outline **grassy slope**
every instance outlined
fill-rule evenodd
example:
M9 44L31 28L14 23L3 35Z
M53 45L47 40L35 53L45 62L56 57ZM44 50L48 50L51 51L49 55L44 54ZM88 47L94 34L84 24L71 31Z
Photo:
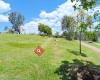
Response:
M100 48L100 43L98 42L94 42L90 43L87 41L83 41L86 43L90 45L95 47Z
M100 49L100 43L98 42L94 42L93 45L94 46Z
M54 38L52 38L44 37L32 35L15 35L7 34L4 34L0 35L0 80L59 80L59 76L53 72L58 68L61 63L61 61L68 60L66 61L72 62L74 58L75 59L82 60L87 60L91 61L95 64L100 65L99 58L100 60L100 54L96 54L96 53L84 47L83 46L83 51L87 57L83 57L80 55L73 54L78 51L78 46L77 42L73 41L66 41L68 40L58 38L56 42ZM40 57L37 56L33 51L34 48L39 45L42 45L45 49L45 53ZM47 39L47 43L46 41Z

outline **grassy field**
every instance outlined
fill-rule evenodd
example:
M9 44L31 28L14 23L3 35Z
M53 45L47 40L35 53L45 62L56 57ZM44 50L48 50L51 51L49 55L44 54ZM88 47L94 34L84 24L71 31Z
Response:
M90 45L95 47L100 48L100 43L99 42L95 42L89 43L89 41L83 41L86 43Z
M79 52L79 44L75 41L68 41L64 39L60 38L57 38L55 41L55 38L43 37L35 35L28 35L4 34L0 34L0 80L60 80L59 77L59 75L54 72L59 68L59 67L62 63L62 61L67 61L73 64L74 60L85 62L85 61L89 61L93 63L95 65L100 65L100 54L97 54L91 50L85 47L82 47L82 50L84 55L80 55ZM41 45L45 50L44 54L41 56L40 57L36 55L33 51L38 45Z
M93 46L94 46L98 48L100 48L100 43L98 42L99 43L95 42L94 41Z

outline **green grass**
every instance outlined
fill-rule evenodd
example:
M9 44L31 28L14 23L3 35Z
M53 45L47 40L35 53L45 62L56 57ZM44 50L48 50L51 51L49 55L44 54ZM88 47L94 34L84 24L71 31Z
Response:
M86 57L79 55L78 50L79 52L79 44L75 41L68 41L64 39L60 38L57 39L57 41L55 41L55 38L44 37L35 35L27 35L5 34L1 34L0 37L0 80L60 80L58 75L54 73L59 66L60 66L62 61L66 61L73 62L74 59L83 60L87 60L92 62L96 65L100 65L100 54L97 54L91 50L85 47L82 47L82 50ZM40 46L44 47L45 51L43 55L39 57L33 51L38 45L42 45Z
M94 42L93 45L94 46L100 49L100 43L98 42Z
M100 43L98 42L94 42L90 43L87 41L83 41L86 43L95 47L100 48Z

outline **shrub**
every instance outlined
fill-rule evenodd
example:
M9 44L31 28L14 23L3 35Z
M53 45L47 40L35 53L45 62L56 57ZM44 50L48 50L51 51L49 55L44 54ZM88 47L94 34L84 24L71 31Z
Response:
M95 32L87 32L86 34L87 40L96 41L97 40L97 36Z
M52 34L52 29L47 25L41 24L41 22L38 26L38 29L40 33L40 35L44 35L51 36Z

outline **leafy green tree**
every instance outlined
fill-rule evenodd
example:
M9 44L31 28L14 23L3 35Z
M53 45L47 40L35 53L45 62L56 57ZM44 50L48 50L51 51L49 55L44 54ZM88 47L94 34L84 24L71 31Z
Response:
M48 25L42 24L40 23L38 26L38 30L39 30L41 35L48 35L48 36L52 35L52 30Z
M61 34L63 35L61 36L66 38L67 36L67 32L65 31Z
M95 28L96 31L100 32L100 24L99 22Z
M24 17L20 14L16 12L11 12L9 15L9 20L12 25L12 29L15 29L13 30L20 34L20 27L23 23L24 21Z
M83 9L87 10L92 8L96 5L96 1L100 1L98 0L71 0L71 2L77 2L73 5L74 9L79 9L81 7Z
M84 31L85 33L87 29L86 18L86 14L83 9L80 9L78 15L77 13L77 18L78 22L77 20L79 34L80 36L79 35L80 47L80 55L82 53L81 46L82 34Z
M96 32L92 31L93 32L87 32L86 35L87 36L87 40L96 41L97 41L97 36Z
M74 39L74 34L76 26L76 22L74 18L70 16L64 16L62 19L62 23L61 21L62 26L62 30L67 32L68 36L69 41L70 40Z
M96 11L94 14L94 17L95 21L97 24L95 28L95 30L99 32L100 30L100 11Z
M99 1L99 0L71 0L71 2L76 2L73 6L75 10L80 10L81 9L87 10L93 8L96 4L97 1ZM80 53L81 53L81 32L82 32L82 29L85 30L86 28L85 27L86 24L83 22L80 24L80 27L79 30L80 30ZM82 19L82 14L80 18L81 18L81 20L84 20ZM82 28L83 26L84 28ZM78 22L78 21L77 21ZM78 24L78 23L77 23ZM84 24L83 23L84 23Z
M86 21L87 25L90 29L90 33L91 31L91 30L93 22L92 16L88 15Z

